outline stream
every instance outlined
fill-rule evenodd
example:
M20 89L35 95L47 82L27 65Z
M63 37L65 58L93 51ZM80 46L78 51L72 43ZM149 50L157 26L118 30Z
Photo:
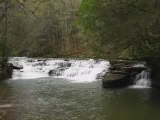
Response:
M160 90L146 87L141 88L139 87L130 87L122 89L106 89L102 88L101 75L108 71L109 64L107 61L99 60L101 61L89 60L50 60L45 61L43 60L24 58L15 58L10 61L17 63L21 63L24 68L21 70L15 70L12 79L0 82L0 120L160 120ZM52 69L52 74L50 75L47 73ZM56 68L56 72L54 71Z

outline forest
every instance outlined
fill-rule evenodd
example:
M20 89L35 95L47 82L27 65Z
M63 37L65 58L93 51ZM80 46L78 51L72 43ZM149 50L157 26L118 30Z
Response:
M79 1L80 0L25 0L2 0L0 4L1 12L0 21L1 19L1 43L2 49L6 49L5 54L13 56L22 56L45 57L59 57L64 55L73 54L80 52L83 48L85 43L80 40L81 36L77 27L75 21L78 15ZM75 52L76 53L72 53L72 51ZM3 51L5 50L0 50Z
M128 59L141 58L151 56L160 56L160 0L113 0L0 0L0 49L1 63L7 61L7 58L11 56L45 57L53 57L57 58L62 57L80 57L87 58L85 57L96 58L103 58L107 59L112 58L121 58Z

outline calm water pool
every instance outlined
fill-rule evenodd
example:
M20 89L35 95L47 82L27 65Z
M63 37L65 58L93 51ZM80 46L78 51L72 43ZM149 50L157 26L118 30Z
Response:
M152 89L132 89L128 88L124 89L114 89L116 90L108 89L103 89L101 86L101 81L94 82L90 83L73 83L65 79L41 78L42 79L26 80L11 80L0 82L0 120L61 120L160 120L160 90Z

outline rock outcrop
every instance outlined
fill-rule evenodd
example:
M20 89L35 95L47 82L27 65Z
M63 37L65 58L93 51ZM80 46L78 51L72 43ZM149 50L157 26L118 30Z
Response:
M125 87L133 84L134 82L134 80L137 74L141 73L143 70L147 69L146 64L145 62L141 61L125 60L116 60L114 61L110 61L111 66L110 68L110 72L104 76L102 83L104 88L116 88Z
M0 67L0 81L3 80L4 80L8 79L12 77L12 74L14 69L19 70L23 69L23 66L21 65L9 63L5 66L5 68Z
M21 65L15 64L11 64L10 62L10 67L11 65L12 69L17 69L18 70L23 69L23 66Z
M11 65L12 64L8 64L5 68L0 67L0 81L3 80L8 79L12 77L13 69Z

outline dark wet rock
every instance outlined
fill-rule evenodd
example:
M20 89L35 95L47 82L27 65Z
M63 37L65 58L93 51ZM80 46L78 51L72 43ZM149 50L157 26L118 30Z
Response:
M43 61L41 62L46 62L48 60L44 59L39 59L36 61L40 62Z
M121 70L127 72L135 72L139 73L142 72L142 71L147 69L147 67L138 67L128 66L126 67L121 67Z
M115 70L110 73L115 74L123 74L121 75L125 74L124 75L128 74L128 72L122 71L117 71Z
M146 64L145 62L141 61L125 60L115 60L110 62L111 66L109 69L110 71L110 73L105 75L105 77L103 79L102 84L103 82L103 87L108 88L125 87L130 85L134 83L134 80L137 74L141 73L142 71L147 69Z
M159 88L160 88L160 57L152 57L150 58L145 58L145 60L146 60L148 64L151 69L151 77L152 87Z
M44 62L40 62L36 65L42 66L46 65L46 61L42 61Z
M3 80L8 79L12 77L13 69L11 65L12 64L8 64L5 68L1 68L0 66L0 80Z
M36 62L36 61L32 59L28 59L27 62Z
M18 64L11 64L10 62L10 67L11 65L12 69L17 69L18 70L23 69L23 66Z
M147 69L147 67L144 67L146 66L146 62L141 61L137 61L125 60L114 60L116 61L112 61L110 62L111 66L110 69L111 71L115 70L124 71L130 72L135 71L139 72L139 71ZM135 66L138 64L142 64L143 66Z
M51 70L48 72L49 76L55 76L57 72L57 70Z
M60 68L59 66L59 68L52 70L51 70L48 72L49 76L61 76L67 68Z
M114 74L110 73L110 74L105 76L102 82L103 83L103 87L108 88L119 88L128 86L130 83L130 78L129 74Z
M68 59L63 60L67 62L70 60Z
M57 63L57 64L59 67L53 70L51 70L48 72L49 76L61 76L64 72L64 71L70 67L71 67L71 63L67 62L59 62L61 63Z
M66 67L71 67L71 63L67 62L60 62L62 63L58 63L59 67L63 68Z
M124 66L125 65L127 66L130 65L128 66L133 65L131 66L138 64L142 64L146 65L146 62L145 61L135 60L114 60L110 61L110 64L115 65L119 66L117 65L121 66L122 64Z
M107 74L107 70L103 70L102 72L97 75L96 79L103 79L106 74Z
M47 66L46 61L39 61L41 62L37 62L32 65L33 66L46 66L46 64Z

